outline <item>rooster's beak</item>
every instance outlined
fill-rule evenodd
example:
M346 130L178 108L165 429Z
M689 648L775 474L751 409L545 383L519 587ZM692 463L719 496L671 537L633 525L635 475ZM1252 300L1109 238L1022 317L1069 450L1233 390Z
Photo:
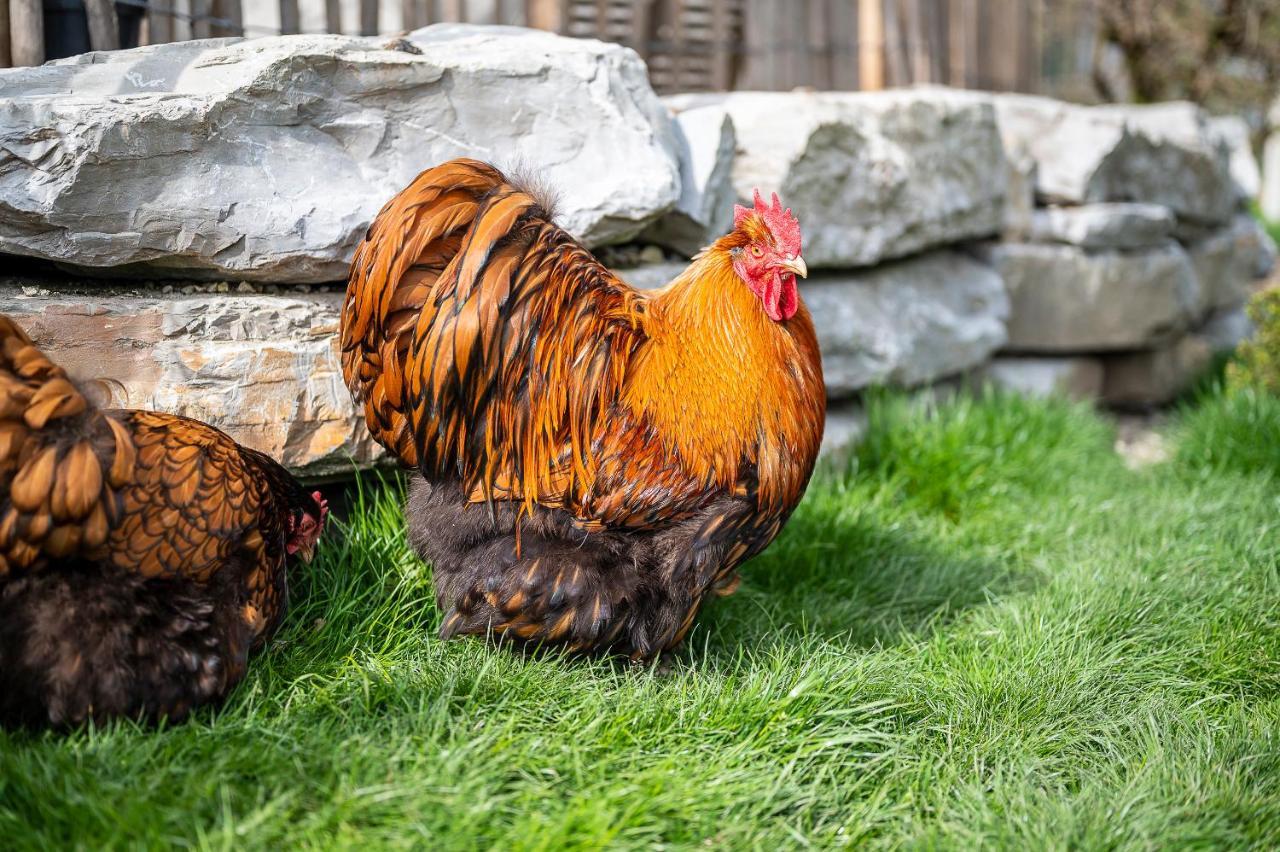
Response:
M804 260L801 256L797 255L794 259L783 261L779 266L800 278L807 278L807 266Z

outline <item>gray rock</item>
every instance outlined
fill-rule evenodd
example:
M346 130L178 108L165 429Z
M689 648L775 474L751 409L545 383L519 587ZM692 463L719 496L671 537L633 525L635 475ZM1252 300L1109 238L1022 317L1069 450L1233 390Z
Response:
M981 255L996 268L1008 287L1011 304L1008 350L1025 353L1061 353L1092 352L1142 348L1190 326L1200 310L1201 296L1195 272L1184 250L1172 241L1163 247L1136 253L1108 252L1090 253L1075 246L1009 243L985 247Z
M1254 154L1252 143L1252 132L1247 122L1241 116L1216 116L1208 120L1210 128L1223 142L1229 151L1230 172L1241 197L1245 199L1254 199L1258 197L1261 187L1261 173L1257 159Z
M664 287L688 267L688 263L682 262L666 262L664 263L625 268L616 268L611 270L628 284L639 289L656 289Z
M1011 151L1006 151L1008 163L1008 173L1007 194L1004 218L1004 238L1021 241L1030 239L1036 208L1035 194L1037 165L1035 159L1024 151Z
M620 46L521 29L437 25L397 40L315 35L185 42L77 57L37 67L0 71L0 250L121 273L198 275L255 280L310 282L343 279L352 248L377 210L422 169L462 155L530 169L559 196L560 222L591 244L630 238L676 201L681 187L669 115L648 84L644 65L633 51Z
M775 190L798 217L804 236L804 255L811 268L865 266L937 246L1000 232L1008 175L993 108L986 96L935 87L871 93L740 92L727 95L680 96L666 100L677 112L713 103L722 106L733 120L738 142L731 180L740 203L748 203L756 187L766 196Z
M1159 246L1168 241L1173 232L1175 221L1171 212L1165 207L1151 204L1116 203L1099 203L1073 207L1051 207L1037 210L1032 214L1028 240L1032 242L1061 242L1089 249L1135 249Z
M983 362L1006 341L1005 323L1009 307L1003 284L991 269L958 252L938 251L871 270L814 276L801 286L802 297L812 314L822 353L828 395L841 398L870 385L883 384L911 387L963 372Z
M1275 130L1267 137L1263 152L1263 182L1260 198L1261 213L1268 219L1274 222L1280 222L1280 130Z
M856 401L851 401L829 407L826 413L826 419L821 448L822 455L838 455L850 451L865 437L869 424L867 413L862 404Z
M1243 306L1213 312L1197 332L1198 336L1204 339L1215 353L1226 353L1234 351L1240 343L1254 335L1255 327Z
M1235 308L1245 303L1253 291L1258 280L1265 278L1271 273L1276 261L1276 246L1261 225L1249 214L1241 213L1234 218L1231 223L1192 245L1187 249L1200 281L1202 312Z
M680 158L681 194L675 208L662 216L645 234L647 238L690 257L731 228L736 197L731 180L736 141L732 119L722 107L713 105L685 110L675 115L674 126Z
M1211 130L1203 113L1192 104L1176 103L1141 106L1082 107L1039 97L1001 94L994 99L1006 148L1028 151L1038 163L1037 192L1044 200L1073 204L1100 202L1139 202L1165 205L1179 217L1199 223L1224 223L1235 212L1239 197L1231 176L1229 155L1223 140Z
M138 294L99 286L73 294L0 283L0 302L50 355L79 379L110 378L122 382L126 394L119 402L123 407L155 409L207 421L246 445L268 453L301 474L314 476L350 473L354 465L365 466L384 458L383 450L373 442L342 381L337 334L342 293L330 292L281 296L200 294L191 296L164 296L153 290Z
M1162 405L1172 401L1205 372L1211 362L1213 349L1209 342L1196 335L1187 335L1158 348L1147 351L1109 356L1104 359L1105 380L1102 400L1107 404L1127 408L1139 408Z
M982 379L997 387L1033 397L1062 396L1077 400L1096 400L1102 395L1104 376L1103 364L1100 359L1086 356L1069 356L1065 357L997 357L980 374Z

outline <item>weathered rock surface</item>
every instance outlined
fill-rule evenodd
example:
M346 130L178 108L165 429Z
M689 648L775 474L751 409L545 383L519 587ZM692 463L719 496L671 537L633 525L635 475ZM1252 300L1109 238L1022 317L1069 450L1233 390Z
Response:
M865 437L869 423L866 411L860 402L852 401L828 407L821 449L821 453L830 455L850 451Z
M1192 104L1176 103L1140 106L1083 107L1039 97L1001 94L994 99L1005 144L1008 149L1028 152L1037 162L1037 191L1043 200L1073 204L1100 202L1140 202L1164 205L1180 218L1199 223L1227 222L1240 200L1231 176L1228 149L1219 135L1212 131L1203 113Z
M741 92L724 95L677 96L666 101L677 111L719 104L732 117L737 137L737 152L731 175L738 200L748 202L755 187L766 195L774 191L796 213L804 233L804 255L811 268L865 266L961 240L995 234L1001 230L1008 174L993 107L986 96L935 87L872 93L783 93Z
M656 289L666 286L687 268L688 264L683 262L666 262L656 264L625 268L616 268L611 270L628 284L639 289Z
M530 169L558 196L561 223L591 244L630 238L677 200L681 186L668 113L648 84L644 65L633 51L619 46L519 29L437 25L396 40L316 35L183 42L109 53L94 53L37 67L0 71L0 250L129 274L242 278L247 280L309 282L343 279L353 246L383 203L424 168L465 155Z
M1175 222L1173 215L1166 207L1150 204L1114 203L1100 203L1073 207L1051 207L1035 210L1031 217L1028 240L1032 242L1057 242L1075 245L1089 249L1137 249L1163 245L1172 235Z
M1276 246L1261 225L1249 214L1241 213L1234 218L1231 223L1189 246L1187 250L1200 281L1202 311L1231 309L1246 302L1259 279L1265 278L1271 273L1276 261Z
M674 127L680 161L681 193L675 208L662 216L645 234L645 238L690 256L729 230L733 221L733 208L736 198L731 178L735 153L736 137L732 120L721 106L708 106L685 110L675 115Z
M1271 221L1280 221L1280 129L1272 131L1264 144L1262 169L1263 181L1259 204L1263 215Z
M1091 253L1077 247L1026 243L1007 243L986 247L981 255L994 266L1007 285L1011 303L1008 350L1026 353L1091 352L1142 348L1188 327L1199 314L1202 299L1196 274L1186 253L1174 242L1163 247L1137 253L1115 252Z
M337 334L342 293L334 292L272 296L213 295L163 296L152 291L128 292L99 286L76 293L52 293L0 283L0 302L50 355L79 378L111 378L122 382L127 395L119 404L180 414L207 421L245 444L274 456L293 470L312 476L351 473L353 462L364 467L384 456L382 449L372 441L342 381Z
M958 252L940 251L870 270L815 276L801 286L802 297L812 314L822 352L824 373L829 396L840 397L874 384L915 386L960 373L982 363L1005 342L1009 305L1002 282L990 268Z
M1229 152L1230 172L1241 197L1245 199L1256 199L1261 189L1261 171L1253 150L1250 127L1244 119L1238 116L1229 115L1213 117L1209 121L1211 130L1224 142Z
M1103 401L1110 405L1122 407L1145 407L1167 404L1188 388L1207 369L1212 358L1213 348L1208 341L1196 335L1187 335L1155 350L1111 356L1104 359L1105 378L1103 394Z
M998 357L985 367L981 374L982 379L998 387L1026 395L1038 397L1061 396L1077 400L1096 400L1102 395L1104 376L1103 362L1099 359L1085 356L1062 357Z
M1244 307L1215 311L1195 333L1204 339L1215 353L1231 352L1243 341L1254 334L1255 328Z

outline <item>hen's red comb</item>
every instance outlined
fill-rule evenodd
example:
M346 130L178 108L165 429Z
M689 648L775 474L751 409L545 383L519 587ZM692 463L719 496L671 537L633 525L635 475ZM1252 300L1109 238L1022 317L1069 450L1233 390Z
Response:
M754 213L759 215L773 236L775 241L783 252L791 256L798 256L801 251L801 235L799 223L789 208L783 209L776 192L772 193L771 204L765 204L758 188L753 190L754 202L754 209L749 209L740 205L734 205L734 227L739 226L744 218Z

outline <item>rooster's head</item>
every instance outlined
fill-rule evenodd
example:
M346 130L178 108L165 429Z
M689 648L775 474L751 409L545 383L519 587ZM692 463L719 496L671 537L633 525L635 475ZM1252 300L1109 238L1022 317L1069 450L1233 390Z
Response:
M807 267L801 255L801 235L799 223L789 208L783 209L776 193L772 194L771 203L765 204L758 189L754 193L754 209L735 205L734 230L719 243L731 253L733 270L760 300L767 315L776 322L788 320L796 313L799 304L796 277L807 277Z

